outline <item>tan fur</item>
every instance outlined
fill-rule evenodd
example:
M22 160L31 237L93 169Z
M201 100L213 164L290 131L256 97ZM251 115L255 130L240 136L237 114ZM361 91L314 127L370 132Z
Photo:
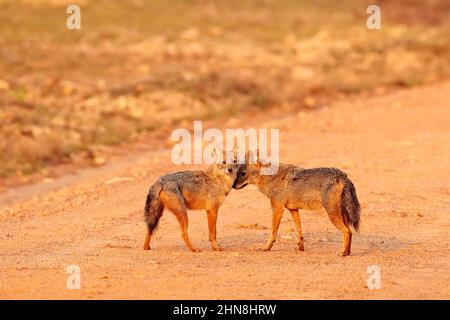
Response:
M262 175L261 170L265 165L258 161L254 165L248 162L238 170L238 176L233 187L239 189L248 184L255 184L262 193L269 197L272 209L272 233L262 250L270 250L275 242L280 222L285 208L290 211L297 231L297 243L299 251L304 251L304 243L300 217L298 209L313 210L324 208L335 227L341 231L343 236L343 245L338 255L343 256L350 254L351 241L352 235L349 225L353 225L357 228L359 224L359 205L353 185L343 172L334 168L326 168L304 169L288 164L280 164L277 173L273 175ZM355 217L346 218L342 211L343 203L344 186L351 186L353 191L350 206Z
M147 198L146 211L145 213L148 225L148 231L144 243L144 249L149 251L151 238L164 208L169 209L176 217L180 225L181 235L188 249L194 252L200 251L191 244L188 234L188 222L187 209L197 210L206 209L208 219L209 237L213 250L221 250L216 239L216 224L218 211L223 202L230 191L236 177L237 167L236 163L228 164L221 162L213 165L208 170L202 171L191 171L179 172L162 177L151 187Z

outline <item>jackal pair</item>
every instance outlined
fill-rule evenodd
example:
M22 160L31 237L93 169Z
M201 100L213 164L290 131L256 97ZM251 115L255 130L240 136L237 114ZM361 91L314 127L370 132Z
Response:
M223 157L216 157L216 162L206 171L187 171L174 173L161 177L150 187L145 206L145 217L148 229L144 245L145 250L150 250L150 241L165 207L174 213L180 225L182 237L187 247L192 251L200 251L192 245L188 235L188 209L206 209L208 218L209 236L213 250L221 250L216 240L216 225L218 210L232 188L241 189L248 184L255 184L259 190L269 198L272 209L272 233L262 250L269 251L275 242L282 215L285 208L290 211L297 231L297 243L299 251L304 251L304 244L299 209L314 210L324 208L335 227L342 232L343 240L343 246L339 252L339 256L345 256L350 254L352 234L351 228L357 231L360 223L360 207L353 184L343 172L335 168L322 168L304 169L288 164L279 164L278 171L272 175L264 175L260 173L268 164L260 160L257 152L255 157L247 153L244 164L239 164L235 155L232 161L225 161Z

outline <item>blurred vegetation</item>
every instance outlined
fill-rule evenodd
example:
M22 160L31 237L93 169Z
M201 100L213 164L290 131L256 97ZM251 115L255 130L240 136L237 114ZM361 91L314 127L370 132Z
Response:
M450 78L450 2L429 0L377 1L382 9L382 30L370 31L366 27L368 1L300 0L155 0L77 1L81 8L82 30L66 30L66 7L72 1L54 0L0 0L0 177L23 175L38 172L49 165L86 159L95 162L95 146L115 144L135 138L141 134L177 125L191 119L223 117L250 110L262 112L268 108L280 108L286 111L320 107L325 101L351 94L432 83Z

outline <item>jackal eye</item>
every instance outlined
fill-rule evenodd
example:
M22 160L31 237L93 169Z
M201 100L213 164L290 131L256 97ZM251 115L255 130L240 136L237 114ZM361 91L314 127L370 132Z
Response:
M227 163L226 162L225 160L222 160L222 163L223 165Z

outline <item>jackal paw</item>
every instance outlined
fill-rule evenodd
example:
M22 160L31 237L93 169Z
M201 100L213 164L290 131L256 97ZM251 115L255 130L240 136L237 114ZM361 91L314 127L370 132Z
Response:
M273 246L267 246L267 245L259 249L259 251L270 251L272 247Z
M201 252L201 250L197 248L196 248L193 247L188 249L192 252Z
M341 250L340 252L339 250L338 256L344 257L349 255L350 253L350 251L348 250Z
M144 245L143 249L146 250L151 250L151 247L148 245Z
M304 246L304 245L305 244L301 243L299 244L298 245L298 251L305 251Z
M212 249L215 251L223 251L223 248L218 245L214 245L216 246L212 246Z

